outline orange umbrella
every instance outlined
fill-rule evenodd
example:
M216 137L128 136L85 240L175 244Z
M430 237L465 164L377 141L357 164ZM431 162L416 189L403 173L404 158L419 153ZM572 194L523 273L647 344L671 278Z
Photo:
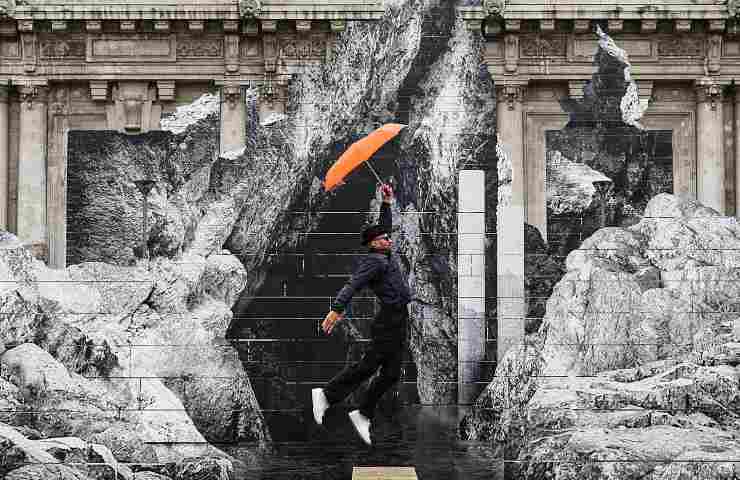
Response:
M371 133L362 139L352 144L331 167L327 173L324 182L325 191L329 191L335 187L350 173L364 162L368 161L370 157L386 143L397 135L407 125L390 123L382 126ZM383 183L372 168L371 169L380 183Z

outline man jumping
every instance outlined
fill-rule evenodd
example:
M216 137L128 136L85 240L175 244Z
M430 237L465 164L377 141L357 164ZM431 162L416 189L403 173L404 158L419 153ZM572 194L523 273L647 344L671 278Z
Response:
M312 389L313 414L317 423L322 424L324 414L330 405L340 402L380 368L380 374L371 382L360 408L349 413L349 417L358 433L365 443L371 445L370 425L377 402L400 378L402 356L406 341L406 327L408 319L408 304L411 299L410 289L397 263L391 256L391 231L392 227L391 202L394 196L391 185L382 185L383 202L380 211L380 223L367 228L362 233L362 246L369 246L369 251L349 280L338 294L322 324L323 332L330 334L336 322L343 318L343 314L353 295L368 285L381 302L380 310L376 315L371 327L371 342L360 361L346 367L322 388Z

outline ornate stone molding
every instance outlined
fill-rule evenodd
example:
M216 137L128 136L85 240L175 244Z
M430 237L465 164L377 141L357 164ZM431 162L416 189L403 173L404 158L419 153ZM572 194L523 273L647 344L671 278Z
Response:
M484 5L485 11L490 15L498 16L502 16L506 8L506 0L485 0Z
M740 0L728 0L727 2L727 6L728 14L732 16L737 16L740 12Z
M33 107L33 103L47 103L49 96L49 88L45 85L21 85L18 89L20 99L22 104L26 105L29 109Z
M262 9L261 0L239 0L239 12L242 17L258 17Z
M241 86L238 84L225 84L222 88L223 99L232 109L240 101L241 97Z
M505 68L507 72L513 73L517 71L519 56L519 35L507 34L505 37L505 45L504 49L505 55Z
M113 85L111 96L114 103L113 112L109 112L109 128L121 131L142 133L150 130L152 109L152 103L156 100L157 94L156 88L147 82L139 81L122 81Z
M695 86L696 99L697 103L710 103L712 110L716 110L717 106L722 100L722 86L710 78L703 78L696 81Z
M345 30L346 26L346 21L344 20L331 20L330 23L330 28L332 32L341 32Z
M508 110L514 110L515 103L524 103L526 99L526 86L522 85L504 85L496 87L497 100L506 102Z
M719 73L721 66L722 42L722 36L718 34L713 34L708 37L707 42L706 66L709 73Z
M176 82L173 80L160 80L156 81L158 97L160 101L175 101Z
M69 88L62 86L56 86L51 92L49 100L49 110L56 115L65 115L69 113Z
M224 56L225 68L227 72L232 73L239 71L239 35L233 34L229 34L224 36Z
M580 99L584 98L584 92L583 90L587 80L568 80L568 89L569 97L573 99Z
M103 101L107 100L108 82L105 80L92 80L89 82L90 94L91 98L96 101Z

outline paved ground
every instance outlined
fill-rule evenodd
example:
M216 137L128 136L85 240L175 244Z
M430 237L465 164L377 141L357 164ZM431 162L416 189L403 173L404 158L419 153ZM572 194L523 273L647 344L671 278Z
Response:
M357 436L347 416L350 407L337 406L327 411L324 426L320 427L306 420L306 437L290 442L276 442L274 453L265 455L260 458L257 465L239 470L237 478L261 480L351 480L352 466L415 466L419 480L494 480L500 478L495 471L496 461L488 445L476 442L463 442L456 439L456 431L459 420L465 413L464 407L424 407L415 405L402 407L391 414L378 413L371 433L374 444L368 448ZM241 444L223 449L238 457L250 446ZM305 415L312 415L307 409Z

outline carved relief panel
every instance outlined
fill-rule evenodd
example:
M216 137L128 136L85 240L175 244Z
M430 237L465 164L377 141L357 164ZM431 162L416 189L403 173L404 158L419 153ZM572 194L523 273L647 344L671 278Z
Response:
M552 35L530 34L521 35L519 43L521 58L534 57L540 58L545 57L565 57L567 52L567 35Z
M0 57L5 58L20 58L21 52L20 44L17 38L0 38Z
M218 58L223 56L223 37L219 36L200 36L178 35L176 41L176 53L178 58Z
M86 39L85 35L39 35L39 57L46 60L59 59L68 59L73 58L84 59L86 54Z

